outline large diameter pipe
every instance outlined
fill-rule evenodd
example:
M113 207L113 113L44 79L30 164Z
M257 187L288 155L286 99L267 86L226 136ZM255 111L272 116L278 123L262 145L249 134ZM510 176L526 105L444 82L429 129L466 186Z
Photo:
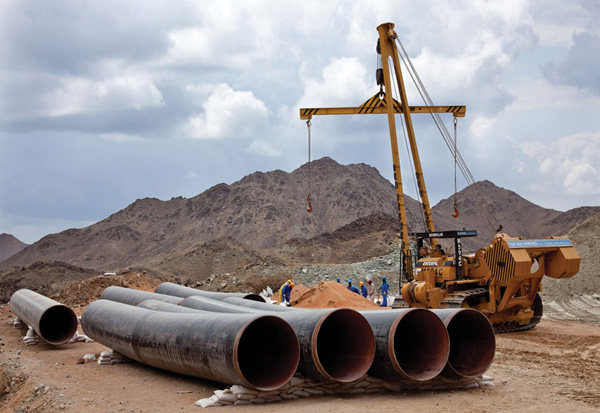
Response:
M444 323L447 329L450 341L450 352L447 365L442 374L457 377L478 377L488 370L494 359L496 344L493 328L486 316L477 310L463 308L461 309L442 309L432 310Z
M261 302L249 300L240 300L239 297L227 297L223 299L223 302L234 304L238 306L260 310L264 311L275 312L305 311L310 309L299 308L295 307L289 307L284 305L280 305L270 304L265 302Z
M391 379L404 378L419 381L430 380L442 372L447 363L450 350L449 337L445 325L438 316L428 310L419 308L391 310L369 310L360 312L367 320L375 336L376 352L369 374L379 377Z
M68 307L58 302L33 291L26 289L21 289L13 293L9 302L11 311L22 321L33 328L35 332L47 342L54 345L58 345L66 343L74 336L77 331L78 323L77 317L73 311Z
M297 337L290 325L279 317L268 315L210 313L179 314L149 310L102 299L88 305L81 318L83 330L90 338L135 360L156 367L174 372L228 384L238 384L261 390L274 390L288 382L295 373L299 360L299 347Z
M159 284L155 290L156 293L164 294L186 298L193 295L198 295L220 301L229 297L236 297L265 303L264 298L258 294L250 293L233 293L213 292L196 289L167 282Z
M136 305L137 307L146 309L154 311L158 311L174 313L197 313L201 312L206 313L212 313L205 311L184 307L178 305L167 303L167 302L150 299L143 301Z
M134 289L115 286L109 286L101 293L101 299L104 299L131 305L135 306L143 301L151 299L165 302L173 304L179 304L183 299L180 297L143 291Z
M357 380L367 372L371 366L375 355L375 339L371 328L367 320L357 311L345 308L335 309L294 309L230 297L223 302L242 306L256 310L265 311L276 314L289 322L296 332L300 342L301 356L299 370L307 377L317 380L333 380L343 382L349 382Z

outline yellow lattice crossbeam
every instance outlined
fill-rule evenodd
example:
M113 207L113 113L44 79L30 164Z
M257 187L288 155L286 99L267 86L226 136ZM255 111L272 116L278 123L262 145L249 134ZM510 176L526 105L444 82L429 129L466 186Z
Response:
M300 118L305 120L310 119L314 116L319 115L340 115L363 114L387 114L387 108L385 100L378 93L358 107L341 107L319 108L300 108ZM418 113L452 113L454 117L464 117L466 112L466 106L409 106L411 114ZM401 104L394 99L394 111L399 114L403 113Z

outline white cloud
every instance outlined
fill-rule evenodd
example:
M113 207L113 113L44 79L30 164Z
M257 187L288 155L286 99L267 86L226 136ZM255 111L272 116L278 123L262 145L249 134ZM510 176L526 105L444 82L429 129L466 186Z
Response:
M219 139L251 136L265 133L268 127L268 111L264 102L254 96L252 91L235 91L228 85L224 83L216 86L213 91L203 104L203 113L189 117L183 127L188 136L198 139Z
M563 109L574 107L592 107L600 105L600 97L590 93L583 92L574 86L557 84L552 83L543 78L537 78L523 77L510 89L516 98L507 109L513 111L522 111L536 109L541 107Z
M161 93L153 82L142 77L132 77L116 77L108 80L98 81L83 78L71 77L62 79L60 87L42 98L45 114L47 116L55 117L83 113L98 112L127 109L140 109L144 107L161 107L164 103Z
M304 94L299 101L298 107L341 106L357 106L365 101L369 98L377 91L368 77L367 71L360 61L356 58L333 58L330 62L322 71L320 78L304 77Z
M473 121L470 127L471 133L476 137L483 137L490 134L490 132L495 126L497 122L496 118L491 118L483 116L477 116Z
M246 152L253 153L260 155L271 157L276 157L282 155L282 152L274 147L273 145L261 139L255 139L251 144L246 150Z
M566 194L579 196L600 194L600 132L582 132L571 136L563 137L553 142L547 143L536 142L532 143L522 143L512 142L523 153L536 168L538 174L537 181L543 180L548 182L547 191L560 193L563 189ZM562 190L556 187L557 183L562 183Z

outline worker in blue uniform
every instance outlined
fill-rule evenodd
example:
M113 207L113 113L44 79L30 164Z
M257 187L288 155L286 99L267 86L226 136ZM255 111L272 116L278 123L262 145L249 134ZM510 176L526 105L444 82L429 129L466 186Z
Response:
M352 282L353 281L349 280L347 289L355 293L360 295L360 292L356 286L352 285Z
M292 290L294 286L294 283L289 280L281 287L280 292L280 303L290 306L290 295Z
M368 294L367 288L366 287L362 281L359 283L360 287L361 295L366 298L367 298Z
M386 279L386 276L383 276L382 279L382 284L381 288L382 296L382 301L381 306L387 307L387 298L389 290L389 285Z

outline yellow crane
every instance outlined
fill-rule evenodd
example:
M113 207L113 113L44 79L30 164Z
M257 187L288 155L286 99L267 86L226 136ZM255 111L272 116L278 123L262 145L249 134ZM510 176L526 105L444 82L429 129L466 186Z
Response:
M543 240L526 240L498 234L486 249L481 249L474 254L463 256L461 238L476 235L476 231L436 231L433 220L412 122L411 114L430 114L449 113L456 117L465 117L466 108L460 105L450 106L409 106L397 46L397 34L392 23L384 23L377 27L378 34L377 51L381 56L382 67L377 70L377 82L381 90L358 107L300 108L300 118L309 122L313 116L330 115L387 114L391 142L393 166L399 218L401 227L402 255L401 299L394 300L396 305L403 306L434 308L463 307L475 308L486 314L498 331L514 331L532 328L541 320L542 304L539 295L542 277L546 275L555 278L570 278L579 271L580 258L569 239L562 237L549 237ZM426 223L427 232L414 234L417 246L416 252L411 252L398 150L395 114L403 116L413 161L418 188ZM438 245L437 238L453 238L455 256L450 256ZM393 84L398 88L399 101L392 96ZM391 72L390 66L394 68L395 80ZM455 160L458 151L454 148Z

